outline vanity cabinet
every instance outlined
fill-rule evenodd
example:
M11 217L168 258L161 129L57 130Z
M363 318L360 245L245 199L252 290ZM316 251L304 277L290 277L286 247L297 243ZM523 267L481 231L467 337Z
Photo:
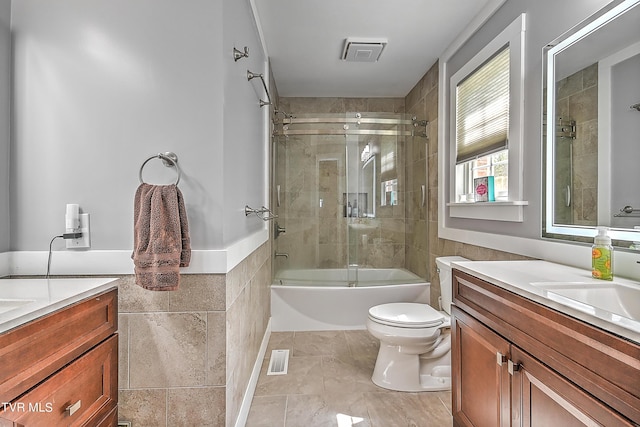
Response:
M0 426L48 426L115 426L117 422L118 365L117 324L117 291L115 289L86 299L0 334Z
M632 426L640 423L640 347L636 344L458 270L453 271L452 341L452 389L454 426L598 426Z

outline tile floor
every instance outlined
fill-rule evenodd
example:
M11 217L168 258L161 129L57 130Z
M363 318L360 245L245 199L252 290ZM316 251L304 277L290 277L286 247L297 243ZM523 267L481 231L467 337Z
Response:
M367 331L323 331L319 332L275 332L271 334L269 345L255 392L246 427L446 427L452 427L451 392L402 393L379 388L370 379L374 366L379 344ZM265 375L272 349L290 349L290 355L287 375Z

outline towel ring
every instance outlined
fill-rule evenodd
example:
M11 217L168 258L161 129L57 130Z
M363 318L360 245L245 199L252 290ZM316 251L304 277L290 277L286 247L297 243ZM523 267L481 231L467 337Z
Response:
M144 181L142 175L143 169L147 163L151 160L156 158L161 159L166 167L175 167L177 175L175 185L178 185L181 177L181 171L178 165L178 158L176 154L172 152L166 152L164 153L159 153L156 155L150 157L143 162L140 168L139 174L139 178L141 185Z

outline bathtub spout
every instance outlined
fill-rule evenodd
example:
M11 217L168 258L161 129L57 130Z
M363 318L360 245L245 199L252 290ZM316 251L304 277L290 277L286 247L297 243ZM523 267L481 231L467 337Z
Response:
M284 257L288 259L289 256L288 253L281 253L275 252L274 255L276 257Z

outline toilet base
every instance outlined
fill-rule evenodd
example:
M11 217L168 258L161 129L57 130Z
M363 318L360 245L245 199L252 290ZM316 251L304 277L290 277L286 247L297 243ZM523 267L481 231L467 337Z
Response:
M430 374L424 374L420 375L420 383L423 391L447 391L451 389L451 366L436 366Z
M438 391L446 391L451 389L451 377L450 352L446 351L443 355L435 358L427 358L423 355L402 353L400 346L386 345L382 344L380 348L372 378L373 383L380 387L391 390L407 392Z

